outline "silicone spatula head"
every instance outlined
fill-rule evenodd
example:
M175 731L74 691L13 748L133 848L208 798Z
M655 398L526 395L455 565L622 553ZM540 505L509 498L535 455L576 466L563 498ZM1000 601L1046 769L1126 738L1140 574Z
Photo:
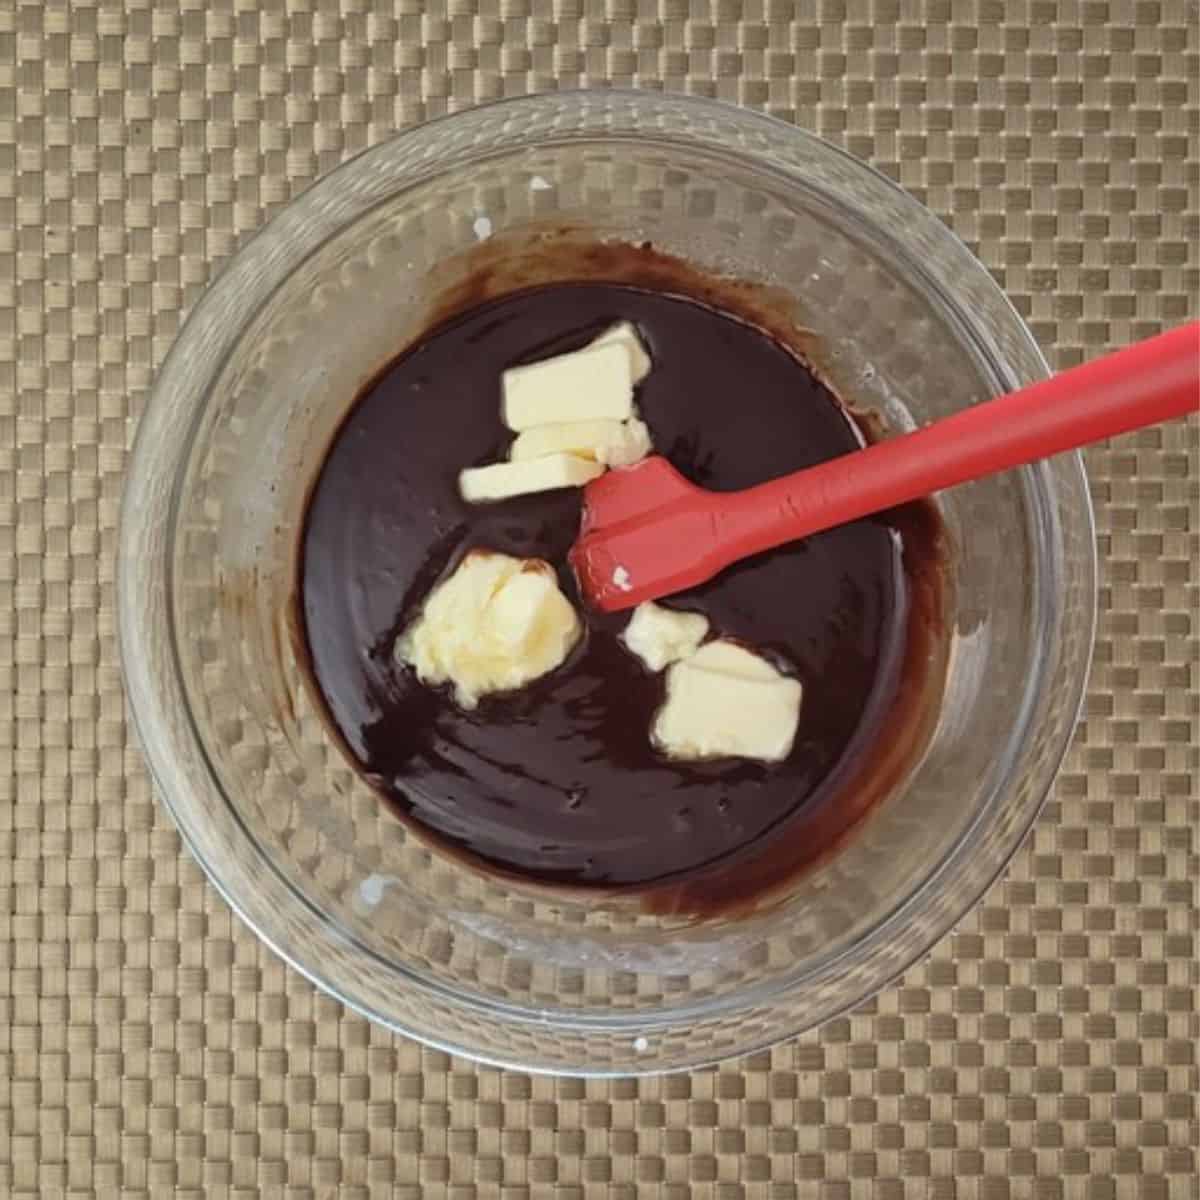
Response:
M682 590L703 580L714 571L704 548L717 545L711 494L689 482L662 457L653 456L632 467L610 472L594 481L586 488L581 533L570 553L570 561L585 596L602 611L631 607L653 595Z

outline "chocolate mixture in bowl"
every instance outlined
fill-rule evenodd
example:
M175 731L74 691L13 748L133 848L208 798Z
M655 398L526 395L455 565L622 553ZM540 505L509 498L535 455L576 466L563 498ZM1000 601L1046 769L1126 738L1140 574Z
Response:
M737 298L723 305L717 285L695 286L688 269L648 250L625 250L641 268L524 288L464 305L443 318L363 389L333 441L311 495L302 535L299 603L313 677L329 717L361 771L406 821L489 868L547 883L639 889L651 908L706 912L743 904L827 852L914 761L931 726L943 672L944 532L932 504L915 504L760 555L667 603L704 614L718 634L748 644L802 682L803 696L794 742L784 761L672 761L649 736L664 694L664 676L647 669L619 640L630 614L602 615L585 604L565 563L579 527L582 491L571 487L479 505L460 497L460 470L505 459L513 434L501 423L501 375L510 367L579 349L616 322L632 322L654 361L636 396L655 449L687 477L712 490L740 489L854 450L864 443L860 426L793 348L755 322ZM548 561L584 625L583 634L563 665L515 691L485 695L474 709L460 706L449 687L431 687L394 658L393 648L434 587L477 548Z

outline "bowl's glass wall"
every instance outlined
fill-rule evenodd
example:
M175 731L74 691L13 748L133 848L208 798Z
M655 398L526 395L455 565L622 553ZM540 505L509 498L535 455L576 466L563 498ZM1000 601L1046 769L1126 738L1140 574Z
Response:
M515 236L551 221L674 252L710 269L787 288L822 349L820 363L850 400L879 410L894 429L940 416L1045 373L1035 345L984 271L933 218L868 170L814 139L743 113L689 101L615 95L567 96L496 106L428 126L366 154L313 189L244 250L198 308L164 369L138 448L122 545L122 632L135 714L160 785L201 862L253 926L303 970L369 1014L426 1039L479 1056L536 1068L635 1070L681 1066L749 1049L813 1023L880 986L951 925L1006 859L1037 810L1073 724L1091 639L1092 553L1088 497L1074 458L959 488L941 499L955 543L952 653L941 720L922 763L833 859L802 877L780 907L737 921L647 917L631 902L557 898L486 878L415 840L355 775L323 724L303 676L291 615L298 520L322 451L361 383L419 332L437 296L454 284L478 239Z

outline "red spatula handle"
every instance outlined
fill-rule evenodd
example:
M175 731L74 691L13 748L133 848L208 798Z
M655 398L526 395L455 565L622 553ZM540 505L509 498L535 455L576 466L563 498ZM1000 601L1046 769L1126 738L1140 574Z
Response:
M727 562L992 473L1016 467L1122 433L1200 410L1200 321L1192 323L1056 375L1052 378L953 414L925 428L721 499L716 520Z

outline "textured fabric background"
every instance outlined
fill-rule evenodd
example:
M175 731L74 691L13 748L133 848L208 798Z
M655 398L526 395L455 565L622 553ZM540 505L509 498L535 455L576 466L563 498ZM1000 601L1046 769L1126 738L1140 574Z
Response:
M1186 0L823 2L736 0L0 0L0 1195L395 1197L907 1197L1192 1198L1197 1184L1198 607L1197 425L1150 431L1089 454L1103 564L1100 634L1085 723L1036 834L983 905L895 988L816 1034L714 1072L641 1081L578 1083L481 1070L376 1031L282 967L208 889L152 795L123 715L111 591L118 504L127 444L155 367L204 283L247 233L315 177L360 148L429 115L499 95L606 81L719 95L798 121L875 163L938 211L983 256L1059 367L1197 313L1199 8Z

